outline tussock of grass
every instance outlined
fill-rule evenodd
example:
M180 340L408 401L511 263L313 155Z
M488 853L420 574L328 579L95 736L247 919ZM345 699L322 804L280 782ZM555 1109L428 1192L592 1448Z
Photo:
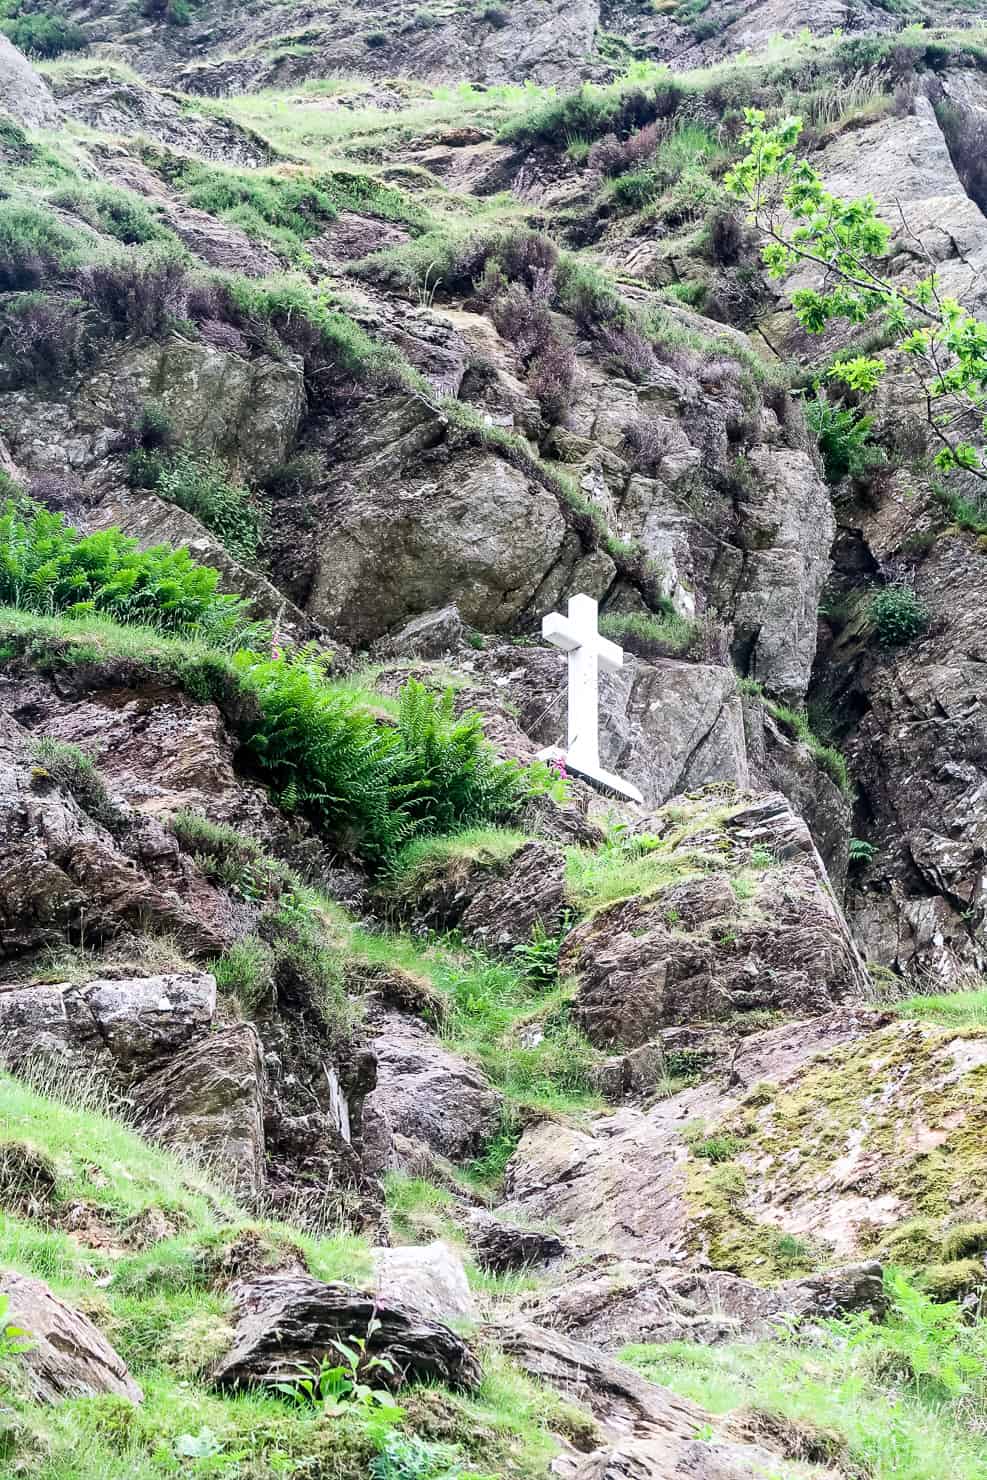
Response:
M458 874L465 875L476 863L494 867L508 859L526 840L525 834L508 829L478 828L451 835L416 839L400 850L389 872L390 888L396 893L414 897L429 881L440 877L451 879Z
M588 913L621 900L653 894L666 887L702 872L703 861L700 855L690 855L686 850L674 848L674 840L669 839L649 850L619 847L603 849L595 852L576 847L567 849L566 896L577 911Z

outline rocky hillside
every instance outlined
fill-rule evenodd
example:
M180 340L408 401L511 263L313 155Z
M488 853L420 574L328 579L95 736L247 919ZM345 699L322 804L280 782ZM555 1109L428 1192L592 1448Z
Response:
M987 388L987 29L964 0L837 0L812 7L755 0L334 6L169 0L67 7L0 1L0 1471L37 1480L143 1480L186 1473L242 1480L983 1480L987 1473L987 989L984 393ZM627 804L537 756L565 734L565 657L540 639L542 617L583 591L626 660L601 682L601 759L645 797Z

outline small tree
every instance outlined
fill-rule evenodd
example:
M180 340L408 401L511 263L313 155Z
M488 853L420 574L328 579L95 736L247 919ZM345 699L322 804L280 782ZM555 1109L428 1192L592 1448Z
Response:
M934 462L942 470L962 469L987 483L987 452L982 444L987 435L987 323L968 315L955 299L941 296L934 272L904 289L886 275L885 263L891 238L890 226L878 219L873 197L846 202L826 191L818 171L796 153L803 120L792 115L769 127L761 110L745 110L748 128L741 141L748 153L725 177L726 188L747 204L751 220L768 239L761 254L770 275L779 279L799 261L812 262L824 270L823 288L797 290L791 299L798 320L809 333L819 333L837 318L859 325L880 312L896 348L905 353L923 391L927 421L940 446ZM884 359L860 355L837 362L827 373L856 391L873 392L887 368ZM970 441L967 429L974 415L980 423L979 446ZM902 227L928 261L928 255L902 214Z

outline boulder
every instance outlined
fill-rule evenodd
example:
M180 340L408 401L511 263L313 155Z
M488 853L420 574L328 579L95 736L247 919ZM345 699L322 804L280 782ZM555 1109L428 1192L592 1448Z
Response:
M562 1240L548 1230L524 1226L501 1219L483 1210L477 1209L470 1213L467 1223L467 1236L477 1261L481 1267L494 1273L500 1273L553 1263L564 1256L566 1247Z
M783 1011L804 1017L865 996L869 982L807 829L779 794L741 797L734 802L713 790L640 822L641 832L662 834L687 821L684 835L667 857L670 871L677 863L680 880L598 910L566 936L560 959L560 971L578 981L575 1015L592 1042L601 1047L637 1048L651 1041L663 1027L698 1021L726 1020L751 1011Z
M398 631L379 641L374 648L375 655L385 658L408 656L435 659L457 652L464 640L465 629L457 607L452 604L437 610L426 612L412 619Z
M4 1270L0 1274L0 1292L9 1298L4 1321L24 1331L29 1348L14 1359L24 1372L31 1395L38 1402L57 1403L67 1399L109 1394L138 1403L143 1394L128 1372L126 1365L91 1320L59 1299L43 1281Z
M236 1388L290 1381L319 1362L337 1340L366 1338L368 1354L389 1360L393 1372L376 1371L374 1379L393 1387L407 1381L436 1381L457 1388L473 1389L481 1380L480 1366L467 1343L446 1326L397 1303L385 1303L342 1283L326 1284L303 1275L288 1276L272 1275L239 1287L234 1344L213 1368L213 1380L222 1388Z
M144 1130L166 1145L202 1159L221 1170L239 1194L255 1195L263 1188L265 1175L264 1106L265 1074L260 1042L254 1025L247 1023L221 1029L187 1046L137 1087L136 1096Z
M367 1106L385 1117L393 1131L423 1145L442 1156L461 1163L476 1155L499 1128L501 1097L480 1071L458 1055L446 1050L420 1022L404 1014L387 1011L378 1014L373 1022L373 1048L377 1058L377 1084L367 1098Z
M358 497L339 499L327 513L307 611L348 643L366 645L421 613L436 609L453 594L464 621L485 631L508 631L531 603L546 573L558 560L567 529L555 496L492 453L472 452L446 465L413 467L364 488Z
M440 1240L423 1247L401 1246L373 1250L375 1296L384 1305L396 1304L413 1310L424 1316L438 1320L462 1319L474 1320L478 1313L476 1303L470 1289L462 1259L455 1249L444 1241Z
M47 84L22 53L16 49L5 35L0 34L0 95L3 111L17 123L27 128L47 128L58 126L60 111Z

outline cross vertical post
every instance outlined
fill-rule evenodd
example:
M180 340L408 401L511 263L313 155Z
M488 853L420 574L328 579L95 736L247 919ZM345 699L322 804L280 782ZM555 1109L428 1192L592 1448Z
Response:
M634 800L641 801L641 795L630 783L603 770L600 764L598 723L599 703L599 669L616 672L623 664L623 651L598 633L598 603L586 594L570 597L566 616L554 612L543 618L542 633L546 640L566 652L568 663L567 687L568 693L567 747L563 757L568 769ZM559 758L560 752L554 748L542 753L546 757Z

